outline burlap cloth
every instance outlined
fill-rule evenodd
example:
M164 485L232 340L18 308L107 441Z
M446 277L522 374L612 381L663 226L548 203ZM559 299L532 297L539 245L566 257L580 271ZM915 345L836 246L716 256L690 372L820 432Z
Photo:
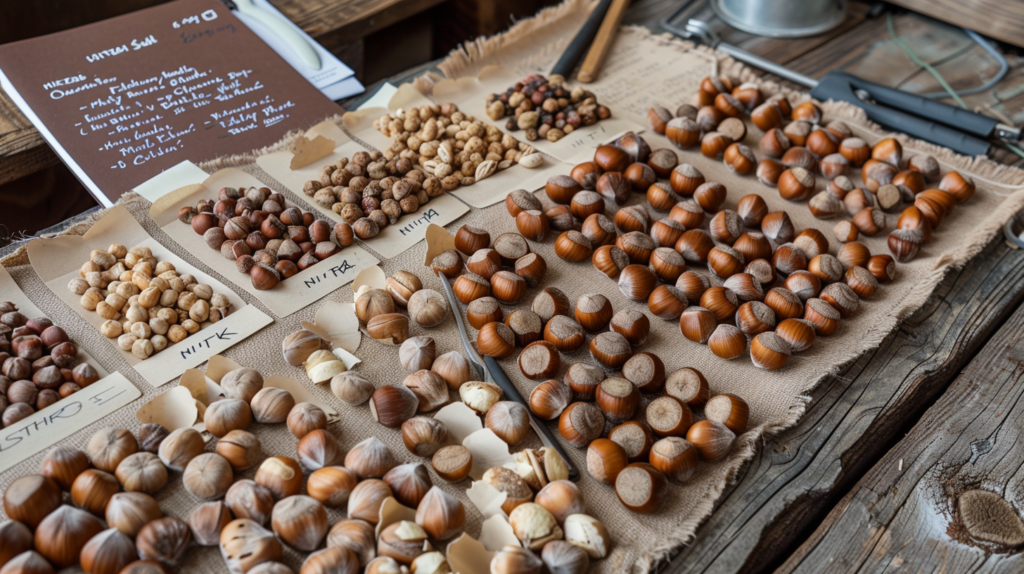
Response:
M645 517L624 510L611 488L586 476L579 481L589 513L605 522L615 541L610 557L594 563L595 572L645 571L667 557L672 549L689 540L739 466L752 456L764 433L776 433L795 424L806 407L806 392L826 375L878 344L908 314L923 305L946 271L967 261L1000 231L1001 225L1024 204L1024 195L1015 187L1024 181L1024 172L980 159L957 156L929 145L901 138L908 153L932 153L947 169L958 169L975 177L979 192L945 221L914 263L899 266L899 277L842 324L834 336L820 340L778 373L758 370L745 358L729 362L714 357L707 348L687 341L679 333L677 323L653 319L652 337L644 349L660 355L669 370L690 365L706 373L714 393L731 392L743 397L751 407L750 430L739 438L729 459L717 464L701 464L695 476L685 484L672 484L659 512ZM485 64L498 63L525 73L546 71L584 19L588 1L572 0L518 24L504 35L471 43L439 65L451 78L474 73ZM602 85L626 79L638 86L632 97L602 98L615 112L645 124L643 113L654 99L673 108L690 97L697 85L659 86L650 82L651 69L670 69L675 58L708 57L710 51L636 28L624 28L594 90L602 95ZM138 428L134 413L140 405L177 383L155 389L142 380L113 347L46 288L29 265L23 249L3 261L19 285L36 304L108 369L120 371L145 393L142 399L62 442L81 449L94 431L104 426ZM280 341L304 320L312 320L319 303L283 318L227 351L225 356L268 375L277 373L307 382L304 373L281 360ZM607 295L616 310L641 307L623 298L616 286L587 263L568 264L555 257L551 240L531 246L547 260L550 269L542 286L558 286L573 299L592 291ZM745 193L760 193L773 209L786 209L799 229L816 226L830 238L834 222L814 220L804 205L786 202L754 179L732 176L720 162L709 160L694 152L681 152L681 159L697 166L712 181L720 181L729 188L727 208ZM346 449L372 434L381 438L402 461L417 460L403 446L399 432L376 425L367 408L342 405L325 387L312 390L341 411L342 421L331 428ZM397 358L397 349L365 339L356 354L364 361L356 369L377 385L400 382L405 377ZM448 228L452 231L466 223L488 228L493 236L515 228L502 203L487 209L471 211ZM193 265L205 266L170 240L148 217L149 202L131 193L121 201L155 238ZM418 273L427 288L440 289L435 277L423 266L424 244L381 264L388 275L401 268ZM253 425L267 455L294 455L296 439L282 426ZM824 106L827 118L844 120L871 143L883 134L852 106L830 103ZM176 474L158 496L165 512L185 519L197 502L184 491ZM223 572L227 570L214 548L190 552L185 572ZM284 188L256 167L252 156L216 159L203 166L209 171L237 164L278 191ZM464 493L469 481L452 485L434 477L436 483L462 500L467 507L467 532L478 536L481 518ZM461 349L451 316L440 327L424 332L436 338L438 353ZM36 471L42 452L0 476L0 489L16 478ZM520 376L513 358L502 363L525 397L535 384ZM720 56L721 70L752 79L751 71ZM874 253L886 253L884 236L865 240ZM332 300L351 301L353 294L348 286L329 295ZM576 464L585 469L585 451L567 447ZM654 149L668 145L664 139L651 133L645 134ZM590 358L583 353L563 357L563 365ZM289 550L288 561L296 569L303 556ZM655 65L635 66L638 52ZM238 291L240 296L271 314L247 293ZM420 78L419 87L429 92L431 78ZM87 222L68 231L79 234L89 227ZM778 91L777 85L762 84L766 92ZM760 133L748 137L753 148ZM205 269L228 285L231 281ZM793 92L790 97L796 100L807 97ZM638 194L631 203L646 203ZM287 140L269 149L288 146Z

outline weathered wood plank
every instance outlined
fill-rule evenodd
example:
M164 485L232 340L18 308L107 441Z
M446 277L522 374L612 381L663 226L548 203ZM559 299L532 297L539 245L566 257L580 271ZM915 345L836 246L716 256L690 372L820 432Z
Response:
M1002 41L1019 46L1024 46L1024 3L995 0L892 0L892 3L926 14L955 25L969 28Z
M820 572L825 564L835 571L880 571L899 567L914 572L963 571L1014 572L1024 571L1024 557L1018 551L1024 543L1024 523L1018 510L1024 490L1024 444L1019 440L1024 427L1024 308L1019 308L906 436L877 463L840 502L810 538L780 567L779 572Z
M713 515L698 531L695 541L672 560L664 572L768 572L798 546L857 479L903 434L910 424L946 387L1008 314L1024 300L1024 254L997 240L961 271L949 274L925 307L913 315L877 349L865 355L814 390L812 400L801 423L778 437L770 438L737 478L737 483L722 497Z

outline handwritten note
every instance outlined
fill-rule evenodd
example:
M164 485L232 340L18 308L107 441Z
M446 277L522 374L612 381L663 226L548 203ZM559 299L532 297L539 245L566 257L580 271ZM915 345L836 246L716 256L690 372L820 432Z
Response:
M383 229L378 236L366 241L367 246L377 252L385 258L391 258L403 252L424 239L427 227L432 223L440 226L444 226L459 218L469 210L468 206L448 194L442 194L413 214L404 215L398 222Z
M45 136L96 195L115 201L123 192L186 159L200 160L249 151L275 142L291 129L302 128L341 111L216 0L181 0L58 34L0 46L0 66L7 81L3 85Z
M120 373L113 373L65 399L37 412L13 425L0 429L0 474L35 454L55 444L67 436L107 416L141 396L141 392Z

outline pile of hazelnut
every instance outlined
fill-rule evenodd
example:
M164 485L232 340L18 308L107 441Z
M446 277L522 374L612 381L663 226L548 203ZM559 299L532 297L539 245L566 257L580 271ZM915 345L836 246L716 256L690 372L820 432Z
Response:
M226 398L211 403L204 416L207 430L217 438L213 452L207 452L202 434L191 426L170 432L159 424L143 424L136 435L125 429L104 428L93 435L84 451L60 446L46 455L37 474L15 479L3 494L4 510L10 520L0 523L0 569L6 572L48 573L75 566L96 574L164 574L179 568L192 545L219 547L230 571L260 574L287 574L293 571L281 562L285 546L309 554L299 572L388 573L407 567L431 574L450 572L445 559L430 544L451 539L461 532L466 510L456 498L433 486L423 463L400 464L379 438L371 437L344 453L335 436L327 431L327 415L312 403L297 403L286 390L264 386L261 374L245 367L226 374L220 382ZM294 456L265 456L258 438L247 430L252 423L284 424L299 441ZM154 497L175 474L179 472L184 488L199 504L185 519L165 515ZM393 524L374 535L382 503L390 496L417 510L415 520ZM346 517L330 525L327 508L346 512ZM238 479L238 474L255 468L253 479Z
M351 226L353 233L361 239L369 239L378 235L387 225L397 223L403 215L413 213L445 191L437 178L429 177L422 171L414 169L414 162L404 157L385 160L379 151L369 152L361 151L354 154L351 159L343 157L335 163L323 167L319 179L307 181L302 188L305 194L312 197L317 204L338 214L346 225Z
M452 191L462 186L471 185L517 163L533 169L544 162L531 146L501 132L498 128L459 111L456 104L447 103L403 110L382 116L375 121L374 126L393 141L392 146L384 152L384 157L394 157L395 163L404 160L411 166L419 166L428 176L432 187L439 185L442 191Z
M684 104L673 114L658 104L647 111L652 128L684 150L700 144L700 153L711 158L721 158L730 169L741 176L754 173L763 184L777 188L781 197L793 201L809 200L808 209L820 220L847 214L852 219L840 221L833 230L838 242L855 241L860 234L872 236L887 231L887 214L903 209L887 239L891 254L900 263L912 261L940 223L959 204L971 199L976 189L972 179L952 170L943 175L936 159L923 153L905 158L900 142L890 137L870 146L841 121L824 122L822 110L810 100L793 107L783 96L765 99L756 84L740 84L731 77L705 77L694 99L696 105ZM763 133L758 144L764 157L759 162L750 147L741 143L747 132L744 120L747 115ZM857 187L848 175L859 167L863 187ZM828 181L824 190L815 190L818 174Z
M494 122L509 116L514 116L505 124L508 131L524 130L527 141L534 141L541 138L555 142L579 128L594 125L599 121L611 117L611 109L598 103L596 95L579 86L571 88L565 85L565 78L557 74L547 77L537 74L532 74L500 94L487 95L487 114Z
M633 301L644 302L659 319L678 321L685 338L707 345L718 356L729 360L748 353L755 366L771 370L782 368L791 354L808 349L817 337L835 333L841 319L857 311L860 300L873 296L880 284L895 279L895 263L891 255L872 255L865 244L849 240L832 256L828 239L817 229L796 230L786 211L770 212L761 196L752 193L739 199L735 209L723 209L727 196L725 185L706 181L702 173L690 164L679 164L670 170L668 183L629 175L655 171L648 163L666 149L653 152L637 136L596 149L594 161L575 166L571 176L555 176L545 185L548 198L558 205L542 213L537 198L521 198L514 208L531 207L516 215L517 227L531 219L551 221L560 217L569 228L555 242L556 254L573 263L590 257L595 267L607 276L618 280L620 291ZM645 192L650 209L669 213L666 218L652 222L650 212L641 205L619 208L611 220L604 215L606 202L625 203L633 192ZM707 265L707 271L688 268L691 264Z
M116 339L119 347L142 360L180 341L227 316L230 310L230 302L226 296L215 292L209 285L201 284L190 274L179 274L171 262L157 262L149 248L140 246L127 249L124 245L112 244L107 251L92 250L89 261L82 265L80 276L69 281L68 290L81 297L80 305L105 319L99 330L106 337Z
M428 414L450 403L453 393L483 418L484 426L512 447L525 441L530 431L527 406L504 399L502 389L491 383L474 381L470 363L459 351L452 351L438 355L436 341L427 335L403 338L399 350L399 361L410 374L399 384L377 386L352 371L336 373L330 380L331 392L348 405L368 404L377 423L399 430L408 452L429 459L432 470L444 480L454 482L468 478L473 462L472 451L460 444L452 444L446 424ZM516 453L516 470L499 467L489 469L481 479L509 497L502 508L508 513L513 531L529 550L541 551L540 559L531 551L515 557L499 553L495 560L527 559L534 563L555 564L564 559L586 570L590 560L606 557L611 540L600 521L586 514L578 488L568 480L568 467L552 448L524 449ZM406 305L409 315L421 326L434 327L447 316L447 307L441 294L421 287L418 277L402 270L388 279L384 289L363 290L356 298L356 317L368 327L393 323L406 316L395 312L395 306ZM299 332L284 343L285 358L292 364L320 367L316 353L327 353L322 342ZM456 235L456 245L464 253L479 244L490 246L488 232L464 225ZM460 285L458 298L469 303L493 304L500 318L501 310L495 298L467 296ZM433 267L443 273L444 265L456 265L448 259L462 260L458 253L446 252L436 258ZM378 338L393 338L397 332L408 334L406 319L401 329L377 334ZM481 318L470 312L470 323L479 326ZM370 439L378 451L386 447L375 439ZM313 381L326 382L310 373ZM424 464L416 467L426 474Z
M199 200L195 207L185 206L179 210L178 218L203 237L208 246L236 263L238 271L250 276L253 287L260 290L272 289L281 281L333 255L353 243L353 227L347 223L340 222L333 225L293 206L288 207L283 196L264 187L244 189L224 186L219 192L217 201Z
M97 381L100 377L95 368L87 363L77 361L78 349L63 329L44 317L30 319L18 311L17 307L11 302L0 302L0 362L2 369L0 380L0 410L2 417L0 428L10 426L32 414L47 407Z

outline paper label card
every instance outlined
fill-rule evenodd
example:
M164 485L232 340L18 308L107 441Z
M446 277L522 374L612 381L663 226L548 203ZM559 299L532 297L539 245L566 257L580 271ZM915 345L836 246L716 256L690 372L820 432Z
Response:
M215 0L179 0L70 30L0 46L1 84L65 162L103 203L110 206L126 191L186 159L222 157L251 151L278 140L291 130L305 128L325 118L341 113L341 109L317 90L234 15L224 4Z
M114 373L54 404L12 425L0 430L0 474L35 454L55 444L68 436L109 415L140 397L142 393L120 373Z
M177 218L178 209L185 206L194 206L200 199L215 200L219 189L223 187L247 188L265 186L259 180L237 168L226 168L210 176L200 185L187 185L156 199L149 214L170 237L204 263L259 300L279 317L285 317L319 300L340 287L349 283L361 270L376 264L378 260L358 246L352 245L282 281L272 289L260 290L255 288L249 276L238 271L234 262L206 244L203 237Z
M230 311L226 317L215 323L202 323L199 331L143 360L117 346L117 339L107 339L151 385L160 386L172 380L184 372L239 342L272 322L271 318L254 306L249 305L225 285L176 256L149 235L123 205L111 209L82 236L65 235L53 238L32 240L27 246L30 262L49 289L88 322L98 329L105 320L95 312L81 306L81 297L68 289L69 281L81 277L80 268L90 257L91 250L107 250L111 244L123 244L129 249L139 246L149 248L157 262L171 262L179 274L192 274L200 284L209 285L215 293L224 295L230 304Z

